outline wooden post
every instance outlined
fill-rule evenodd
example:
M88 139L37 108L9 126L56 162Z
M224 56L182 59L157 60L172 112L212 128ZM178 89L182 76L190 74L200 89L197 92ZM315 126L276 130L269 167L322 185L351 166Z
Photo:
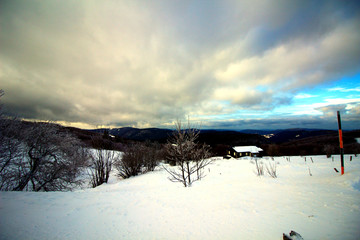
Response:
M345 174L344 173L344 155L343 142L342 133L341 124L340 113L338 110L337 112L338 125L339 137L340 150L341 164L341 175Z

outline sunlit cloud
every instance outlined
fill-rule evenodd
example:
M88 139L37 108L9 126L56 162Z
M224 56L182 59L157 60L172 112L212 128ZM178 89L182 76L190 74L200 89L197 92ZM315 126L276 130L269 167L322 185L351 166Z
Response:
M332 88L328 89L328 91L332 91L347 92L360 92L360 87L356 88L349 88L335 87L336 88Z

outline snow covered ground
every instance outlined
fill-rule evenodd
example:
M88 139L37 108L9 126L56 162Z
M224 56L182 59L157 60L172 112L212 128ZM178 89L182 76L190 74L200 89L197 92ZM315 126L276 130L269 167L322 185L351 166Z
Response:
M217 160L206 168L207 176L202 180L194 183L191 188L185 188L179 183L172 183L167 179L168 174L160 168L153 172L140 176L120 181L113 176L110 183L93 189L87 189L74 192L50 192L46 193L24 192L0 192L0 239L214 239L282 239L282 232L289 233L291 229L301 234L304 239L360 239L360 156L354 157L350 163L350 155L345 155L345 174L342 176L334 171L334 167L340 170L339 156L334 156L334 161L324 156L312 156L313 162L310 157L291 157L289 162L283 157L276 157L278 178L274 179L268 175L256 177L254 161L249 159L237 160ZM265 158L264 163L273 161Z

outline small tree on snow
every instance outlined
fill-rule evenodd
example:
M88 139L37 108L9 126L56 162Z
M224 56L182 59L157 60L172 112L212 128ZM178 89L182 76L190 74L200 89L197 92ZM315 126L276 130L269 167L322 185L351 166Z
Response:
M180 182L186 187L190 187L193 182L201 179L204 175L203 169L211 163L210 154L210 149L208 145L202 144L197 144L196 141L199 135L199 130L190 127L189 122L186 130L182 129L181 121L176 122L176 130L172 139L166 144L167 161L177 166L175 168L171 168L163 167L170 175L169 180L175 182Z

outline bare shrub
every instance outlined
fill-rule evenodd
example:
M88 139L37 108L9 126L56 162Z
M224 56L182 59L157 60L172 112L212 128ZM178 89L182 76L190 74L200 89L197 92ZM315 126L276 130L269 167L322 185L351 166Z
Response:
M163 150L160 144L147 142L142 149L144 150L144 156L145 154L143 165L143 173L151 171L154 171L157 166L158 166L160 160L163 156Z
M132 176L136 176L141 172L144 161L144 157L145 149L143 145L139 143L135 143L127 146L125 148L121 159L117 159L119 160L115 163L115 166L118 171L118 176L124 178L128 178Z
M259 158L255 157L256 171L256 175L259 176L263 176L264 174L264 168L263 163L262 161L258 161L258 159Z
M96 136L91 138L91 144L95 149L91 151L90 155L91 163L89 173L91 180L90 182L92 187L94 188L104 183L107 183L109 178L112 167L118 156L116 152L109 149L113 149L113 143L107 138L105 132L103 136Z
M117 153L111 150L101 149L95 149L90 155L91 163L90 174L89 172L91 179L91 186L94 188L104 183L107 183L109 179L110 173L112 169L113 164L115 161L117 157Z
M203 169L213 161L209 159L210 155L210 147L204 144L198 144L195 142L199 135L199 131L194 128L191 128L189 122L186 130L182 129L181 121L176 122L176 130L174 134L172 139L168 142L166 146L167 160L171 165L175 165L175 168L169 168L164 166L164 168L170 175L169 180L175 182L180 182L186 187L190 187L193 182L199 180L204 177L204 173Z
M277 163L275 162L267 162L269 163L264 166L266 166L266 170L269 175L274 178L277 178Z
M148 172L153 170L159 165L159 160L162 156L162 150L160 144L147 142L145 143L133 143L126 146L124 148L122 157L116 160L115 166L118 172L118 176L122 178L128 178L132 176L136 176L139 174Z

